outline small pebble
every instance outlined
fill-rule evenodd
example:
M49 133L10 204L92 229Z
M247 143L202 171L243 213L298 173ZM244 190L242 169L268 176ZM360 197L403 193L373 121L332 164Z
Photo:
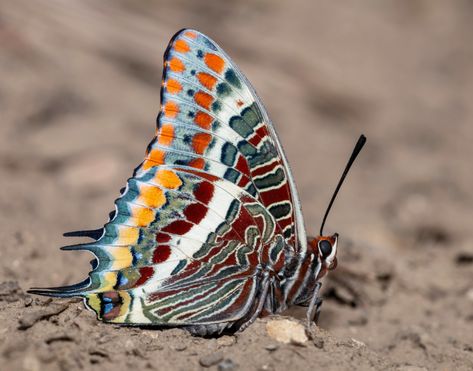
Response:
M200 365L204 367L210 367L217 364L223 360L223 354L220 352L216 352L201 357L199 360Z
M179 352L183 351L187 349L187 346L184 344L179 344L175 346L174 349Z
M269 336L274 339L280 342L285 343L291 343L297 345L303 345L308 340L307 336L305 332L305 328L300 323L286 319L278 319L269 321L266 325L266 329Z
M324 346L324 340L320 337L314 337L312 341L313 341L314 346L319 349L322 349Z
M350 338L350 340L354 346L358 348L365 347L366 345L366 344L356 339L352 338Z
M276 344L272 344L265 346L265 349L271 352L272 352L278 349L280 347Z
M24 298L24 306L27 307L31 306L33 302L33 298L29 295Z
M221 371L231 371L236 369L237 367L237 365L230 359L225 359L219 363L218 366L218 370Z
M219 348L222 347L228 347L234 345L236 342L236 338L233 336L223 336L217 339L217 345Z

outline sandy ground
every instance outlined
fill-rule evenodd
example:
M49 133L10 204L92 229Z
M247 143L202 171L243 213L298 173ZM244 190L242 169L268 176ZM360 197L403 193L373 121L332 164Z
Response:
M473 368L473 235L472 231L473 137L473 4L468 1L417 0L377 1L175 1L119 1L1 0L0 5L0 370L188 370L209 367L221 370L351 369L368 370L468 370ZM324 283L325 300L315 339L302 345L280 344L266 334L267 319L259 320L245 332L216 339L195 338L181 330L156 331L149 329L122 328L97 322L79 301L46 300L24 294L29 287L67 284L81 280L89 269L87 254L59 252L58 247L72 242L60 236L64 231L101 227L119 190L140 160L154 131L154 119L158 109L162 54L169 38L182 27L193 27L207 33L224 47L246 73L262 97L282 139L300 191L308 230L315 234L329 198L357 135L364 131L369 143L352 171L328 221L327 232L340 232L339 266ZM287 314L302 318L305 311L296 309Z

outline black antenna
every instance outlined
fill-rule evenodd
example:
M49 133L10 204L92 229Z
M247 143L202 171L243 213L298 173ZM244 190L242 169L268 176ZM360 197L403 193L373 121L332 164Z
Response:
M347 174L355 160L358 155L366 142L366 137L363 135L361 135L358 140L349 159L344 171L340 179L331 199L324 216L323 219L320 230L320 236L324 235L323 234L323 229L328 215L331 209L335 199Z

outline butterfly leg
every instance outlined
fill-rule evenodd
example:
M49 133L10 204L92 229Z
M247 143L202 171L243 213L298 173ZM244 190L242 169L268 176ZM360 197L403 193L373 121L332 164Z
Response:
M318 296L321 285L321 282L317 282L311 299L308 307L306 316L307 320L307 329L310 329L311 324L316 320L317 320L319 312L320 312L320 307L322 303L322 299Z
M266 301L262 313L261 311L261 316L276 314L281 312L288 308L285 302L283 292L279 280L277 276L271 276L269 286L269 291L266 297Z
M265 299L264 307L261 313L263 316L275 313L275 308L276 310L277 306L275 302L275 292L274 281L274 277L271 277L269 285L269 291Z
M269 272L265 271L264 273L263 271L263 279L261 283L261 294L258 299L258 304L255 310L250 318L240 326L239 331L243 331L255 321L261 313L265 304L268 291L270 285Z

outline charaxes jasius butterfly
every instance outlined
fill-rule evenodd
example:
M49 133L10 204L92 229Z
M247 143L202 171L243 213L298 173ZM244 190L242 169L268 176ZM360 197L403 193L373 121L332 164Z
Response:
M104 322L134 325L174 326L185 328L197 335L208 335L244 329L259 316L280 312L291 305L309 306L307 317L310 324L318 311L321 301L318 295L321 278L336 265L337 235L323 236L323 225L334 198L351 164L363 145L366 138L361 136L327 210L319 237L307 239L298 195L286 158L273 126L261 102L248 80L222 49L208 37L194 30L184 29L173 37L165 53L161 95L161 109L157 119L157 134L147 148L145 160L138 166L115 202L115 208L104 227L97 230L71 232L64 235L92 237L93 242L63 247L62 250L87 250L95 255L89 275L83 282L69 286L30 290L31 293L57 297L83 297L87 306Z

